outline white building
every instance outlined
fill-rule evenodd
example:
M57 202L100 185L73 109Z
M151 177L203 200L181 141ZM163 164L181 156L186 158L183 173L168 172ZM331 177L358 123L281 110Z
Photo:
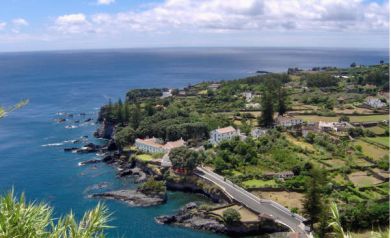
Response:
M303 121L302 119L291 116L278 116L276 120L276 124L279 126L288 127L297 126L295 125L300 125L304 122Z
M324 131L333 131L338 132L346 130L348 128L354 127L349 123L347 122L324 122L320 121L319 120L318 125L319 130Z
M240 132L235 129L234 127L230 126L229 127L221 128L214 130L210 132L210 138L209 142L214 145L218 144L222 141L225 140L229 140L235 137L240 135Z
M146 139L142 139L138 138L135 141L135 145L139 150L150 153L166 153L170 151L171 149L183 146L185 145L185 141L182 139L176 141L168 142L166 144L162 144L159 140L153 137L153 138Z
M373 108L381 108L386 106L387 105L380 100L380 99L373 97L368 97L365 102L365 104Z
M244 92L242 93L243 97L245 97L246 102L251 102L251 101L253 97L252 92Z
M267 133L267 129L258 128L254 128L250 131L252 132L250 133L252 137L257 138L261 136L266 134Z

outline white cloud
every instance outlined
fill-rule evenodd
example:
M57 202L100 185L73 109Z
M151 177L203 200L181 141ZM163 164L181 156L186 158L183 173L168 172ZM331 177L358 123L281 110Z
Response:
M85 15L81 13L76 13L78 14L72 14L60 16L56 18L55 23L53 27L55 30L66 34L67 33L71 34L80 33L84 33L89 32L92 30L90 22L88 21L86 16Z
M100 5L109 5L115 2L115 0L97 0L97 4Z
M22 18L15 18L17 19L13 19L12 22L14 26L19 27L23 26L27 26L29 25L28 21Z
M7 24L6 22L0 22L0 30L4 30Z
M104 25L110 32L114 29L145 31L174 31L178 30L218 32L225 31L261 31L265 30L278 31L294 30L305 31L384 31L388 31L389 6L388 1L382 4L356 0L349 1L339 0L314 0L310 1L292 0L244 0L240 1L234 0L167 0L163 3L154 5L141 11L120 12L115 14L99 14L90 16L94 25L104 31ZM100 0L105 3L111 0Z

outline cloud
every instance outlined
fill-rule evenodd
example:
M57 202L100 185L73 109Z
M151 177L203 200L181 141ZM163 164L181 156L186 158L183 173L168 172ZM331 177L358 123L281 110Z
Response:
M0 30L4 30L7 24L6 22L0 22Z
M97 0L97 4L100 5L109 5L115 2L115 0Z
M57 31L66 34L68 34L85 33L91 31L92 28L90 23L85 15L81 13L76 13L78 14L72 14L60 16L56 18L54 26L52 28Z
M17 19L13 19L12 22L14 26L18 27L27 26L29 25L28 21L22 18L15 18Z
M389 2L379 3L357 0L348 1L340 0L314 0L310 1L292 0L245 0L241 1L233 0L167 0L162 3L152 5L148 8L138 11L120 12L113 14L104 13L88 16L92 20L93 28L99 28L99 31L127 30L132 31L204 31L211 32L234 31L294 31L377 31L388 31L389 22ZM101 0L101 2L108 3L112 0ZM86 17L82 17L84 22Z

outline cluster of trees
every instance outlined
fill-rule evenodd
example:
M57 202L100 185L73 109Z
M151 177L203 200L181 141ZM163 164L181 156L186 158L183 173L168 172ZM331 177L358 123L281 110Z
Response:
M163 95L163 89L155 88L151 88L153 89L133 89L127 92L126 97L126 101L131 103L135 103L142 99L150 97L159 97Z
M236 138L228 141L223 141L218 147L216 156L212 160L214 164L216 172L220 173L226 170L234 169L245 164L251 164L255 165L257 162L257 154L256 147L254 141L250 139L245 141L245 142L238 139L240 138Z
M305 81L308 87L314 87L321 88L330 87L334 87L338 85L338 79L330 74L326 73L316 73L312 74L304 74L301 78L302 81Z
M196 151L188 148L186 147L179 147L171 150L169 154L169 157L172 163L172 167L175 169L179 169L184 171L191 172L205 160L205 155L201 152Z
M266 127L270 127L273 126L274 120L274 113L278 112L279 115L284 115L288 108L288 93L284 86L285 80L287 76L283 75L276 77L275 75L271 75L271 77L264 79L263 83L263 87L261 95L261 115L259 119L259 125Z

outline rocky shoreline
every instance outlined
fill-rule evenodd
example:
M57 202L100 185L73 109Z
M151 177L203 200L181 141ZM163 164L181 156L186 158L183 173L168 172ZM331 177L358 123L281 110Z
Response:
M118 190L116 191L112 191L100 193L96 193L89 196L91 198L100 198L117 200L122 201L131 206L145 207L150 206L159 205L164 203L167 201L167 197L165 193L163 194L157 195L151 196L153 195L148 195L136 190Z
M285 227L276 223L269 219L263 219L257 223L243 223L241 222L234 225L230 224L230 225L225 224L222 218L216 216L211 214L207 209L201 209L196 203L192 202L182 207L177 214L173 215L165 215L159 216L155 218L156 222L160 224L172 225L189 228L197 230L206 231L216 233L231 235L242 235L240 236L256 235L275 232L288 232L289 230Z

